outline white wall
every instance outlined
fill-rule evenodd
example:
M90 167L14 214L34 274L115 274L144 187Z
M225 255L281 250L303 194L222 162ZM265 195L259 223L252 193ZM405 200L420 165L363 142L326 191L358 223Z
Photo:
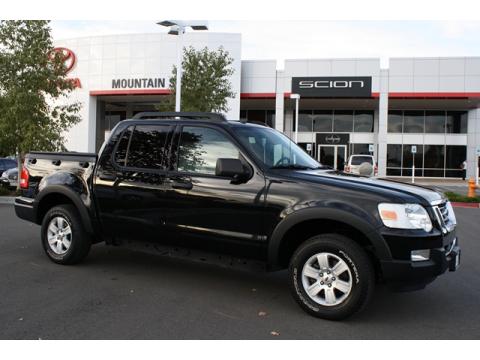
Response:
M96 105L95 100L90 98L90 91L99 91L112 90L112 79L153 78L165 78L165 88L168 88L168 80L171 75L172 68L176 61L177 50L180 45L178 41L179 37L161 33L156 34L130 34L79 38L55 41L55 46L68 48L76 54L77 64L67 76L80 79L83 88L76 90L71 99L81 101L83 106L80 114L83 120L69 132L67 146L68 150L85 151L95 151L95 135L90 139L95 132L95 109L90 109ZM225 115L230 119L238 119L240 108L241 54L241 34L235 34L201 32L189 32L183 38L183 47L192 46L197 49L205 48L216 49L221 46L229 52L234 61L232 65L235 71L231 79L232 88L236 94L235 98L229 100L228 104L230 111Z
M430 58L391 58L389 70L390 74L390 92L446 92L450 93L461 92L480 92L480 58L472 57Z

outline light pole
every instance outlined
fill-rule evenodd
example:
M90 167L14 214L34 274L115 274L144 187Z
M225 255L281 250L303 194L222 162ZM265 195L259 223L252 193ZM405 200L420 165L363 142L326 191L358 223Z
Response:
M187 27L190 27L194 30L208 30L208 23L205 21L191 21L169 20L164 20L156 24L170 28L168 34L173 35L179 36L178 43L177 52L176 75L176 88L175 111L177 112L181 111L181 90L182 68L183 44L183 35Z
M299 104L300 96L301 95L292 93L290 96L291 99L295 99L295 137L294 139L296 144L298 144L298 124L299 108Z

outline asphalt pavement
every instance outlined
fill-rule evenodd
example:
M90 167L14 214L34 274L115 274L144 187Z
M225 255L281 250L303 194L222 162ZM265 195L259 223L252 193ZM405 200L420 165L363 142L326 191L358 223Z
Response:
M444 274L424 290L410 293L393 293L382 286L377 287L374 298L367 309L346 321L335 322L313 318L302 311L290 295L285 272L269 273L253 273L221 268L211 265L171 259L98 244L93 247L86 261L76 266L61 266L50 262L42 250L39 237L39 227L16 218L12 205L0 205L0 339L458 339L480 339L480 209L455 209L459 223L458 234L462 248L462 264L457 272Z

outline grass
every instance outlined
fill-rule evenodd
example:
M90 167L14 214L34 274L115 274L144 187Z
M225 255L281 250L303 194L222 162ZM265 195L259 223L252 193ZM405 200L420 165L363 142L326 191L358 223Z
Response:
M444 193L450 201L455 202L463 202L476 203L480 203L480 197L478 196L470 198L465 195L461 195L453 192L446 192Z

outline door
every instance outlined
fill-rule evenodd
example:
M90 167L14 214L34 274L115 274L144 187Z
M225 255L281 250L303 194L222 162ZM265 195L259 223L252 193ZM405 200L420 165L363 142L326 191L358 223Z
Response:
M346 159L346 145L318 145L318 160L321 164L329 166L337 170L343 171Z
M168 177L167 188L166 226L176 244L199 248L221 253L228 253L253 258L261 257L260 250L265 238L262 234L262 229L265 182L264 176L254 169L251 162L244 156L228 133L219 128L199 125L185 126L178 130L177 142L178 160L173 165ZM215 176L217 158L236 158L242 160L245 168L249 170L251 175L249 179L240 183L234 181L230 178Z
M167 145L172 133L173 127L165 125L143 123L140 125L133 125L125 129L113 151L113 156L110 156L112 165L110 171L101 165L96 180L96 193L103 225L108 228L104 230L116 237L127 238L135 240L161 241L165 213L163 206L165 194L165 183L167 172L166 165L168 149Z

